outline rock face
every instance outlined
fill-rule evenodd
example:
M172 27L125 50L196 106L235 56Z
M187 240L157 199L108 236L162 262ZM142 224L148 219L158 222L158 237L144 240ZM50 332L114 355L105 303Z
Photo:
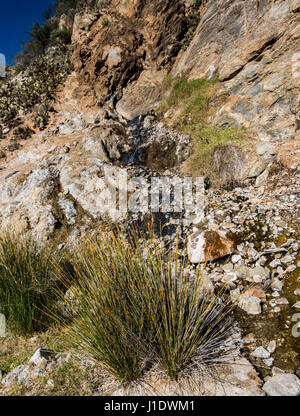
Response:
M174 61L181 47L180 42L187 29L184 3L180 1L166 0L151 0L146 1L138 0L127 1L111 0L109 8L100 9L95 15L92 11L75 16L73 32L73 43L74 47L73 62L80 85L78 92L79 100L87 101L85 96L89 96L88 101L94 105L111 99L115 102L122 98L125 88L124 98L118 105L118 109L123 116L130 119L151 109L155 101L159 99L160 93L156 86L157 82L161 82Z
M172 72L176 76L185 76L192 79L208 76L213 69L219 76L222 87L222 94L226 95L225 103L219 111L217 117L220 124L227 125L238 124L254 128L259 139L264 141L273 140L291 140L299 136L300 103L299 98L300 66L300 33L299 0L280 0L275 2L250 0L245 1L217 0L210 0L207 5L195 35L187 51L180 54Z
M274 376L267 381L263 386L263 390L267 393L268 396L296 396L300 394L300 380L296 375L292 374L280 374Z
M214 153L214 167L219 179L222 184L232 183L237 184L243 183L248 178L257 178L255 185L258 187L263 185L267 179L269 173L267 168L271 166L275 158L276 152L275 147L268 143L257 143L255 146L254 144L242 147L235 144L225 144L217 147Z

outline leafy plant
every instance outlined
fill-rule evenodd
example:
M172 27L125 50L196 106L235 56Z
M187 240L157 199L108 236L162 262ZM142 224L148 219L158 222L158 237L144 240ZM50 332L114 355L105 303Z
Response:
M32 129L31 129L27 126L21 127L23 126L18 126L14 131L14 136L20 139L25 140L31 137L33 133L34 133Z
M31 238L21 237L8 234L0 236L0 311L6 316L10 329L17 334L27 334L40 329L50 321L42 311L43 307L52 307L55 299L54 288L57 284L49 258L50 254L45 248L40 248Z
M11 126L16 124L19 113L30 113L36 105L50 103L53 97L54 92L57 87L72 69L69 52L64 45L59 48L57 48L55 56L41 56L35 59L28 67L24 73L24 77L22 82L12 81L0 86L0 118L4 124ZM47 120L47 114L39 115L41 119L37 124L40 125L42 120L43 127L45 127Z
M68 297L61 291L60 296L70 312L71 322L59 315L54 317L65 330L76 345L92 355L122 383L137 379L157 361L172 379L176 379L196 365L208 366L222 358L221 350L224 342L230 333L229 305L220 304L220 299L207 292L203 286L203 274L198 270L194 279L190 279L186 259L180 258L178 244L175 250L167 254L160 241L150 232L149 237L134 230L128 241L119 230L115 232L103 231L98 238L88 240L76 248L71 261L77 278L74 283L74 278L60 268L58 277L68 291Z

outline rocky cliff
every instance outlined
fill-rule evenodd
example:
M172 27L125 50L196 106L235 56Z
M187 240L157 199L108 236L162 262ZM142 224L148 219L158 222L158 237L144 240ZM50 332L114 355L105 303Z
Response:
M145 197L152 177L190 176L201 168L205 181L204 217L196 214L191 221L182 220L182 216L168 213L158 218L173 234L179 224L183 238L188 237L189 257L197 264L207 253L210 239L218 246L210 259L208 284L227 284L232 299L237 300L242 289L247 291L240 302L237 317L241 325L245 355L254 364L261 378L279 377L278 367L299 375L299 331L292 325L293 306L299 309L300 239L300 0L210 0L206 1L180 0L112 0L103 2L87 1L70 24L72 31L71 60L74 67L55 86L55 92L47 104L47 127L42 131L29 120L33 113L44 109L34 107L19 114L21 126L30 126L32 137L22 137L3 120L0 141L0 224L2 229L14 229L32 234L37 240L54 241L60 249L104 222L143 222L147 217L147 212L127 216L126 212L111 209L108 215L103 213L103 191L108 183L120 192L123 177L146 179L139 188L136 180L129 184L129 194L138 189ZM208 164L195 154L198 144L209 147ZM201 85L201 96L186 95L190 85ZM257 378L253 394L264 394ZM176 89L182 79L187 87L183 92ZM268 344L276 340L276 353ZM215 175L219 178L218 189L214 184ZM22 74L15 79L22 83ZM68 18L62 16L61 26ZM201 83L189 84L202 78ZM195 106L189 108L193 98Z
M299 1L254 1L239 2L211 1L205 2L179 1L135 1L125 2L115 0L98 5L89 1L74 18L72 41L72 59L74 70L56 92L56 97L53 101L47 130L35 134L28 141L21 140L14 130L1 127L5 133L1 141L1 221L3 225L18 224L18 228L35 230L44 237L60 227L67 214L56 201L69 191L68 206L74 206L71 212L85 212L87 217L98 218L96 188L91 188L99 163L117 163L120 168L137 148L141 162L159 171L178 167L192 152L192 141L187 136L165 131L151 115L144 127L137 117L143 117L153 110L170 91L170 85L166 87L166 78L178 79L183 77L188 80L218 77L215 93L209 104L213 109L207 121L222 129L242 127L249 131L248 141L241 146L232 144L216 150L212 163L223 184L250 181L263 173L267 178L271 166L281 165L296 172L299 166L299 86L300 78ZM93 173L86 189L83 174L89 166ZM191 31L191 26L195 21L196 12L198 26ZM168 111L165 119L168 126ZM71 179L66 172L72 172Z

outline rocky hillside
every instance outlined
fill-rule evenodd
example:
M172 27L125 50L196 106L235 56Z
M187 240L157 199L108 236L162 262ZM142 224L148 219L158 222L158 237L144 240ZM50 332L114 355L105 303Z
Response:
M265 395L294 395L300 393L300 347L299 343L300 271L300 0L122 0L88 1L79 4L74 12L59 16L58 28L72 31L71 44L50 46L47 51L26 69L0 84L0 229L29 234L44 244L53 243L61 250L104 224L144 224L149 218L149 212L128 213L119 209L103 210L103 193L108 183L120 193L124 184L120 178L129 177L129 195L137 190L147 198L152 178L204 177L205 187L203 205L190 214L169 212L155 214L156 225L165 227L164 242L169 243L178 230L193 266L210 257L206 271L208 288L217 288L226 285L227 294L236 305L235 317L239 327L239 357L232 367L232 381L224 389L207 381L203 392L188 390L190 394ZM26 373L29 391L33 371L29 364L23 364L5 377L2 384L4 390ZM155 394L178 393L177 387L164 382L153 383ZM48 367L56 368L61 357L46 357L41 371L45 376ZM93 372L93 366L83 360L80 365L88 372ZM91 394L103 394L103 390L92 387ZM135 177L144 179L136 183Z

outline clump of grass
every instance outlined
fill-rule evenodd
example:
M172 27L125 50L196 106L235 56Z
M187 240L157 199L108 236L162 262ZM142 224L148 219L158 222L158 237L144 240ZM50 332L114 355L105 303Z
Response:
M24 334L31 333L40 329L50 321L42 311L43 307L53 305L54 299L54 289L57 283L53 273L53 268L49 260L50 254L47 249L39 247L32 239L25 237L21 237L10 234L0 236L0 312L6 316L9 328L16 334Z
M170 94L157 111L162 115L165 114L168 122L173 128L182 133L189 135L193 138L193 153L183 165L183 173L190 175L197 176L201 175L210 176L212 180L214 175L213 155L216 148L219 145L232 142L241 142L246 138L245 128L239 127L219 127L211 122L216 111L213 101L219 86L218 78L216 77L210 80L203 78L190 81L183 79L172 82L169 76L165 82L166 89L170 90Z
M77 346L89 353L97 360L121 382L130 382L140 377L156 363L173 379L177 379L195 365L208 366L222 358L221 348L230 331L229 307L219 302L219 298L208 293L203 286L203 274L198 270L194 279L190 279L185 258L180 258L178 246L168 254L151 232L148 237L134 230L128 241L119 230L112 232L103 231L97 239L89 240L77 247L72 261L77 277L76 281L60 267L58 277L71 294L67 299L61 291L61 296L71 313L71 322L57 315L56 319Z
M246 132L245 128L239 127L233 127L221 128L217 126L205 127L200 125L195 126L192 133L190 128L182 129L188 134L190 134L194 137L193 152L189 159L183 164L183 172L189 174L193 173L193 175L207 175L207 173L216 185L219 179L215 177L213 169L214 165L213 155L218 146L235 142L242 143L246 136Z
M202 78L190 81L184 78L174 81L170 94L164 103L160 107L158 111L161 113L165 113L169 109L180 109L173 121L180 126L180 122L184 117L188 116L190 120L197 121L201 121L207 113L209 104L209 98L214 95L218 79L216 78L209 80ZM169 76L165 79L169 87L172 83Z
M58 276L64 287L69 289L69 295L67 299L63 292L59 293L73 317L71 324L61 318L57 317L62 326L67 325L67 331L74 344L91 354L95 358L107 369L121 381L133 381L142 374L145 346L141 342L140 332L143 331L144 321L143 311L137 304L138 299L135 295L135 281L130 274L138 267L124 238L118 239L111 233L105 233L95 240L90 240L76 248L74 257L71 261L77 278L75 282L72 275L61 268Z

